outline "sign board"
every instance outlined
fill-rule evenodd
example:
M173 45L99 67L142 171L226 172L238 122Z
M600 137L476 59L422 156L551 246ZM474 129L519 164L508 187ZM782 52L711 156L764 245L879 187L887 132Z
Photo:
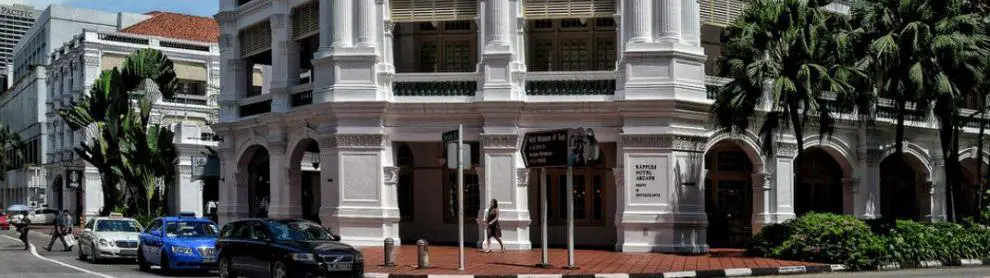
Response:
M562 129L528 133L524 136L522 150L526 167L538 168L543 167L587 167L599 164L602 156L592 129L576 128L574 129Z
M0 14L8 16L17 17L35 18L34 11L27 10L6 6L0 6Z
M81 188L81 184L83 179L83 174L81 170L66 170L65 180L67 188L72 188L76 189Z
M459 130L451 130L453 131L448 131L443 133L442 136L442 142L455 142L459 140Z
M451 142L447 144L447 167L450 169L457 169L457 142ZM463 167L468 168L471 162L471 144L463 144L462 155Z

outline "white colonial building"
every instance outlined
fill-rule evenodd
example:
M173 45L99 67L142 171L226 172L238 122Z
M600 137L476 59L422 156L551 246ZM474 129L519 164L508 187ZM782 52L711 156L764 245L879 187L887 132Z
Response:
M118 31L106 31L85 29L50 53L47 69L46 125L49 132L45 138L47 147L44 169L45 177L51 187L49 207L69 209L73 213L88 216L98 215L104 203L100 175L97 169L78 156L74 150L93 136L88 130L72 131L58 114L58 110L80 100L89 90L102 71L120 67L128 55L140 49L157 49L166 54L173 62L182 90L171 98L159 98L152 111L152 121L171 128L175 133L174 141L179 152L177 182L174 186L172 202L166 206L169 212L193 211L202 216L207 200L217 200L216 184L206 184L202 176L206 174L208 147L216 147L215 137L209 126L217 120L216 96L219 88L219 51L216 41L217 27L213 19L172 13L154 12L146 14L146 19ZM175 30L196 29L188 33Z
M601 164L573 171L577 246L613 248L623 251L705 252L710 246L737 246L767 223L778 223L809 211L844 213L863 218L894 217L934 220L945 218L943 175L957 174L974 184L975 148L965 148L966 172L944 173L933 122L909 121L905 161L892 159L893 133L889 101L878 106L880 117L872 127L846 118L831 137L809 136L801 159L793 136L782 135L775 154L763 156L753 132L730 133L714 129L710 118L711 90L727 81L709 76L720 51L719 39L723 27L743 8L742 2L725 0L220 0L222 80L219 123L213 126L221 140L220 222L247 217L303 217L321 221L349 243L379 246L384 238L451 243L457 241L455 173L443 167L445 153L440 134L463 124L474 158L465 177L468 241L478 241L486 232L473 219L484 214L489 200L498 199L504 240L511 249L528 249L540 243L539 170L525 168L519 149L525 132L574 127L593 128L605 158ZM566 187L563 169L548 170L550 245L566 243ZM971 199L958 198L960 214L972 214ZM273 75L252 74L257 66L271 67ZM256 85L269 82L272 88L262 93Z

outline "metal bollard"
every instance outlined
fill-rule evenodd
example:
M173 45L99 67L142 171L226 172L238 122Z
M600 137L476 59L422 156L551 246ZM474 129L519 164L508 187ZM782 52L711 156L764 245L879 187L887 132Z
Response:
M384 241L384 267L394 267L395 265L394 239L390 238L386 238Z
M429 268L428 248L428 244L426 240L422 239L417 241L418 257L418 268L422 269Z

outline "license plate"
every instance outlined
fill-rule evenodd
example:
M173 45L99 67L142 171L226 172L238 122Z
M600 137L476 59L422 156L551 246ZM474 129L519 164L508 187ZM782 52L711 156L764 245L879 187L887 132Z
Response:
M331 263L326 265L326 267L328 271L351 271L352 269L352 264L350 263Z
M202 261L204 263L214 263L216 262L216 258L215 258L209 257L211 258L203 258Z

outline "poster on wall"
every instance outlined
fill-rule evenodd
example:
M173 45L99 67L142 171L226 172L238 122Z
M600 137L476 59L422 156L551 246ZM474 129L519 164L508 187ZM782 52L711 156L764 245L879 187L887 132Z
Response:
M668 162L665 158L648 156L649 157L631 157L628 161L632 163L627 168L628 183L631 187L632 203L639 204L653 204L666 203L667 198L666 193L667 192L664 181L666 181L668 172L666 171Z

